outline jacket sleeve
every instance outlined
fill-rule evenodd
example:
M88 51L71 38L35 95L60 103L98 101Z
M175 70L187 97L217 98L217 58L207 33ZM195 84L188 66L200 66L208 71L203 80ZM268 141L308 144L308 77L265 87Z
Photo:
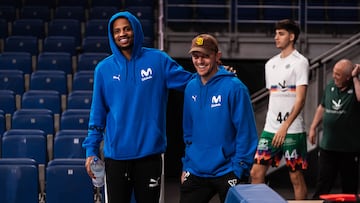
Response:
M193 78L194 74L186 70L174 60L172 58L165 54L165 58L164 65L166 70L165 70L167 87L170 89L175 89L179 91L184 91L185 88L188 82Z
M91 107L90 114L88 129L88 134L82 145L86 150L86 157L93 156L99 156L99 152L100 144L103 139L103 135L105 127L106 117L107 112L106 108L104 95L102 87L103 85L102 78L97 68L94 73L94 79L93 94Z
M184 171L188 168L187 163L186 151L190 144L191 145L192 143L192 131L193 119L191 115L191 111L189 107L189 102L188 98L187 100L188 94L186 94L186 89L185 91L184 97L183 116L183 139L185 146L185 151L184 156L182 159L183 167L183 171Z
M249 177L251 168L253 163L255 151L256 151L258 141L258 137L253 109L247 87L242 86L242 87L234 89L234 95L231 109L232 113L232 118L233 122L236 127L236 153L233 159L234 173L240 178L245 177Z

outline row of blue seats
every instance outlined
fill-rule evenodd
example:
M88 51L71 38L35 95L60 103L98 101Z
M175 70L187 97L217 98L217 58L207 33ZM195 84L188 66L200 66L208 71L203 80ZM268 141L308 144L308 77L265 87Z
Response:
M40 39L34 36L13 35L6 38L4 42L4 52L28 52L33 56L37 55L42 52L68 52L72 57L82 53L91 52L96 52L111 53L110 48L108 42L108 38L105 36L92 36L86 37L82 40L81 44L77 44L76 38L72 36L50 36Z
M33 56L37 55L42 52L65 52L70 53L71 56L76 56L82 53L93 52L107 53L110 54L111 52L110 47L108 41L108 37L104 36L89 36L83 38L81 44L77 44L78 42L74 36L48 36L43 39L38 38L34 36L17 35L13 35L6 38L5 39L3 47L3 52L28 52ZM143 45L147 47L154 47L154 41L152 37L145 37Z
M5 28L0 32L0 37L4 37L12 35L26 35L35 36L39 38L43 38L46 36L58 35L63 36L74 36L76 40L76 44L79 45L83 37L90 36L107 36L107 20L114 14L120 10L115 7L94 7L89 12L81 7L57 7L52 15L47 7L26 7L22 8L20 17L18 16L15 8L7 6L2 8L0 5L0 24L1 28ZM142 22L144 29L145 36L152 38L154 38L154 24L155 12L153 7L147 6L132 6L122 9L132 11Z
M11 129L39 129L44 131L48 135L54 135L60 130L88 130L89 113L89 109L68 109L64 111L59 115L53 113L50 109L35 108L24 108L18 109L11 114L4 114L5 121L1 121L3 127L5 124L5 128L1 129L1 131L5 131ZM6 112L6 110L4 109L1 111ZM10 119L10 121L7 120Z
M78 46L78 41L80 42L83 38L91 36L107 36L107 26L108 20L102 19L95 19L87 21L84 25L85 27L83 32L82 24L78 20L72 19L55 19L49 22L50 23L46 23L41 19L32 19L28 18L20 19L16 20L9 24L6 20L0 18L0 25L3 29L1 32L1 37L5 38L9 36L15 35L28 36L33 36L42 39L48 36L71 36L75 37Z
M34 58L29 52L19 51L8 51L0 53L0 70L19 70L26 74L30 74L34 71L41 70L56 70L63 71L67 74L74 74L80 71L94 71L95 68L98 62L108 56L109 56L109 53L103 52L85 52L77 55L77 58L73 59L71 53L63 51L62 52L52 51L45 51L40 53Z
M0 161L0 189L0 202L25 203L54 203L75 202L73 203L86 202L90 203L101 197L92 185L91 180L87 174L84 167L85 159L55 159L49 162L45 168L41 167L34 159L28 158L2 158Z
M129 6L154 6L156 5L156 1L143 0L121 0L117 1L111 0L76 0L78 1L70 0L3 0L0 2L0 6L13 6L17 8L21 8L25 6L45 6L49 8L55 8L59 6L80 6L84 8L90 8L96 6L113 6L119 8L121 8Z
M87 135L87 129L78 129L79 125L75 124L75 129L62 129L56 132L56 134L51 134L46 131L51 131L52 125L52 113L46 109L22 109L14 113L12 128L6 130L0 134L0 184L4 190L0 190L0 202L32 202L36 203L53 202L89 202L94 201L94 189L84 167L85 150L82 147L82 143ZM73 163L69 166L65 163L59 164L63 171L51 167L59 160L81 160L75 168ZM33 164L31 168L25 167L27 172L22 171L24 164L21 159L32 159ZM0 126L3 126L4 113L0 110ZM88 111L85 111L83 117L88 117ZM23 191L26 187L30 187L30 190ZM27 171L32 170L31 176ZM13 164L8 164L11 159ZM85 193L79 194L80 190ZM62 180L55 180L56 177ZM16 195L20 192L23 195ZM80 184L73 188L75 184ZM56 187L57 192L53 191ZM82 121L87 124L88 121ZM30 180L31 184L26 181ZM57 196L61 193L61 197ZM10 175L10 168L12 171ZM80 187L75 190L79 185Z
M51 90L56 91L59 96L66 96L75 91L82 90L92 91L94 78L93 74L94 70L87 70L79 71L75 73L73 78L69 76L62 70L51 69L45 70L37 70L32 72L29 79L25 76L21 70L13 69L0 69L0 90L9 90L13 91L15 95L21 95L25 92L29 90Z
M75 19L81 22L85 22L91 19L103 19L108 20L112 15L121 10L128 10L132 12L137 15L139 19L145 19L154 20L154 8L151 6L130 6L120 9L116 7L112 6L100 6L92 7L88 9L78 6L60 6L53 9L49 8L45 6L26 6L19 9L12 6L0 6L0 17L8 21L9 22L13 22L19 19L40 19L44 21L44 22L48 22L54 19Z
M8 90L0 90L0 109L4 110L6 114L13 114L17 110L23 108L45 108L51 110L55 114L59 115L65 111L71 109L90 109L91 105L92 97L92 90L76 90L71 92L67 95L60 95L59 91L51 90L29 90L19 95L15 95L14 91Z
M11 20L13 17L6 16L7 7L0 7L0 25L3 29L0 33L0 37L5 37L13 35L22 35L35 36L39 38L43 38L47 36L71 36L75 37L77 46L81 43L81 39L88 36L107 36L107 29L108 19L119 10L114 9L114 10L103 11L102 13L98 13L102 18L98 17L84 20L80 19L86 17L76 17L74 13L72 16L68 8L64 8L64 15L69 16L65 18L60 16L52 18L48 21L46 17L37 16L20 18ZM148 7L136 7L127 9L133 12L139 18L143 25L145 36L153 38L155 29L154 24L154 12L152 8ZM94 12L100 12L95 10Z
M63 158L85 158L85 151L82 147L82 143L87 135L87 130L62 130L58 131L55 135L47 135L43 130L37 129L10 129L1 134L0 135L0 158L32 158L37 161L38 164L42 164L47 165L48 162L54 159Z
M24 77L22 71L18 70L0 70L0 90L5 90L5 89L14 91L15 95L21 95L25 92L29 90L50 90L57 91L60 96L70 96L76 91L92 91L94 79L93 70L85 71L79 71L75 73L73 78L71 79L65 75L64 71L58 70L40 70L32 72L30 76L29 83L26 76Z

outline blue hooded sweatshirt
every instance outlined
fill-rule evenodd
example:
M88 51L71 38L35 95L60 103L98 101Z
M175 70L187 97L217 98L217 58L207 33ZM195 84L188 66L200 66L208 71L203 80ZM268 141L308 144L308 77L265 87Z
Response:
M109 21L108 28L108 35L110 47L112 51L112 55L99 62L95 69L94 76L93 96L90 114L88 135L83 143L83 147L86 148L86 157L98 155L101 141L104 140L104 145L103 149L105 157L117 160L124 160L135 159L155 154L159 154L165 152L166 146L166 114L168 95L168 89L175 89L183 91L186 85L191 79L193 74L185 70L164 52L156 49L142 47L144 35L140 22L135 16L128 12L124 11L113 15ZM132 50L131 59L127 60L115 43L112 33L112 26L114 21L119 18L125 18L129 20L134 33L134 44Z
M232 172L240 178L249 177L250 170L253 163L254 155L257 146L258 138L253 109L247 87L232 73L227 71L222 68L204 85L202 83L199 75L189 82L185 90L184 99L183 126L184 132L185 154L182 159L183 165L183 171L188 171L193 174L202 177L218 177L226 174Z

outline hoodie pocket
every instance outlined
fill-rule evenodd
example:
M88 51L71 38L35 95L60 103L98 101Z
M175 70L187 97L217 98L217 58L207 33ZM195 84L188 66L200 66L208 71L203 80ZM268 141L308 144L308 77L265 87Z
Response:
M189 167L198 172L199 173L210 175L215 175L220 171L222 171L224 166L229 162L227 158L225 156L224 158L223 147L221 146L209 146L194 144L194 143L188 148L187 152L187 156L189 159Z

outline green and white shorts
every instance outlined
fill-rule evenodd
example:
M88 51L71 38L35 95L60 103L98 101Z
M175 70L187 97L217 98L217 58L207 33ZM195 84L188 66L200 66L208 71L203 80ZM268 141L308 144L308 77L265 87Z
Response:
M271 133L263 131L259 140L256 153L255 155L254 162L255 163L263 165L270 165L276 167L278 167L280 163L282 157L284 157L286 165L290 171L295 171L300 169L303 170L307 169L308 164L307 161L307 150L306 133L287 134L284 142L282 146L277 148L272 146L272 141L275 133Z

